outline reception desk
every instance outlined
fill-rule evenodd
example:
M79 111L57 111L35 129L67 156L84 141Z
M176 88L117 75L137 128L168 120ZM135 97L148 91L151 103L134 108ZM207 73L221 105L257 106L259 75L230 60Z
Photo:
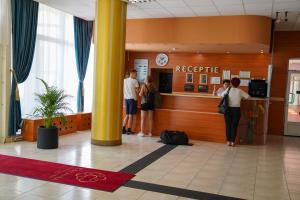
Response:
M220 97L209 95L211 94L189 93L162 93L162 106L158 109L156 109L154 116L154 126L153 135L159 135L161 131L166 129L171 130L178 130L186 132L190 139L218 142L222 143L226 142L224 116L217 112L217 106L220 100ZM250 98L250 99L242 101L241 108L241 114L242 114L238 129L238 133L237 142L240 144L266 144L269 100L260 98ZM139 112L135 121L133 129L135 131L140 131L140 112Z

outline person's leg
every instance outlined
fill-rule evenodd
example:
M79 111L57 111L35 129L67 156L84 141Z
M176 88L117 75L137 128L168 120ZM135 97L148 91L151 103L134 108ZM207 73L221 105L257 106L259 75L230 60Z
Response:
M128 102L126 99L125 101L126 115L124 119L123 118L122 131L123 134L126 133L126 126L128 122L129 118L129 107Z
M123 121L122 130L123 134L126 133L126 126L128 122L129 117L126 113L126 115Z
M149 128L149 136L152 136L153 126L153 112L154 114L153 110L149 110L148 113Z
M145 123L146 119L147 111L143 110L141 112L141 133L140 131L139 136L144 136L145 130Z
M130 99L130 103L129 116L128 128L128 132L126 133L131 134L133 134L132 129L131 131L133 123L133 122L137 112L137 101L133 99Z
M128 119L129 117L128 124L128 132L131 132L131 130L133 122L133 115L129 115Z
M232 146L234 146L236 137L237 131L238 126L241 115L240 112L240 108L234 108L232 112L232 116L231 131L231 138Z
M128 102L128 125L127 134L132 134L132 131L131 128L132 130L133 118L134 113L135 115L134 110L134 100L132 99L127 100Z
M226 136L227 144L229 145L231 141L231 137L230 133L232 132L230 132L231 126L231 115L230 108L228 112L224 114L226 129Z

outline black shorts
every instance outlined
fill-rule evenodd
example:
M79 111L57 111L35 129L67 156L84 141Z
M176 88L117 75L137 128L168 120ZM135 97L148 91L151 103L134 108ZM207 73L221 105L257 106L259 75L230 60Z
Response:
M141 110L144 111L149 111L147 110L153 111L154 109L155 108L153 103L143 103L145 104L141 104Z
M137 112L137 101L133 99L125 99L126 113L128 115L135 115Z

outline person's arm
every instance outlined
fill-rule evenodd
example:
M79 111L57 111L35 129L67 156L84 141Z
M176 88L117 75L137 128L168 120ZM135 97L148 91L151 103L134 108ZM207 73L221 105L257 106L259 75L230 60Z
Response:
M241 94L243 99L247 99L250 98L249 94L243 91L243 90L239 90L241 91Z
M139 96L143 96L144 94L144 85L143 85L139 93Z
M140 90L140 86L139 82L135 79L135 89L137 94L139 94Z

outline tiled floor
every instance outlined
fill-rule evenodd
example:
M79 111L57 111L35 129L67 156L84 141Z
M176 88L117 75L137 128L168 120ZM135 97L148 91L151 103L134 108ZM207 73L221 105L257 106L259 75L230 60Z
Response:
M138 173L134 180L171 186L247 199L264 200L271 200L300 199L300 138L272 136L268 140L268 144L264 146L246 146L228 147L223 144L195 141L193 146L179 146ZM10 144L0 145L0 153L5 154L68 164L114 171L118 171L160 147L162 143L157 143L158 138L154 137L141 138L134 136L123 136L123 145L115 147L102 147L90 145L90 132L81 132L70 135L60 137L60 147L56 150L38 150L35 143L21 142ZM105 200L123 199L127 200L136 199L150 200L165 199L178 199L182 200L186 198L147 191L123 187L112 193L53 183L8 175L0 174L0 199L7 200L14 199L27 200L87 200L92 199Z

